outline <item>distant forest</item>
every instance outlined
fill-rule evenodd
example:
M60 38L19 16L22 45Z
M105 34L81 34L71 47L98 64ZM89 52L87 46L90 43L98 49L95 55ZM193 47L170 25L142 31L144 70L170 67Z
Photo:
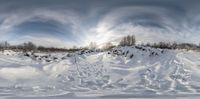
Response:
M192 50L196 50L200 51L200 42L199 45L194 44L190 43L182 43L172 42L174 43L166 42L159 42L157 43L153 43L139 44L139 46L145 46L154 48L167 49L181 49ZM123 37L119 44L119 46L131 46L136 44L136 40L134 35L130 35Z
M113 44L109 42L104 45L103 48L100 49L104 50L108 50L114 47L119 46L143 46L155 48L166 49L180 49L193 50L200 51L200 43L199 45L188 43L182 43L172 42L174 43L164 42L152 43L140 44L136 45L136 40L134 35L123 36L122 38L118 45L113 45ZM3 42L0 42L0 51L8 50L21 51L26 52L30 51L35 52L68 52L72 52L80 50L89 49L96 49L98 48L96 43L95 42L91 42L88 46L80 48L76 47L70 48L69 49L65 48L47 47L41 46L36 46L34 43L30 42L25 43L18 45L10 45L9 42L5 41L1 41Z
M28 52L32 51L30 52L58 52L73 51L77 51L80 49L76 48L67 49L65 48L61 48L51 47L37 46L33 43L31 42L24 43L19 45L11 45L6 41L4 42L0 42L0 51L8 50L12 50L17 52L19 51Z

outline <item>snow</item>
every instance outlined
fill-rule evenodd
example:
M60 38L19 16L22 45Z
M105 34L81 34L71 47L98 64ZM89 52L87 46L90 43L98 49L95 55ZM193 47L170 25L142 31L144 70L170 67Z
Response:
M92 50L82 51L74 53L35 53L35 54L9 51L0 52L0 96L3 98L15 98L13 99L22 98L49 98L47 99L56 98L103 98L163 98L167 97L174 98L199 98L200 88L200 53L195 51L173 50L165 50L139 46L133 46L129 47L117 47L105 52Z

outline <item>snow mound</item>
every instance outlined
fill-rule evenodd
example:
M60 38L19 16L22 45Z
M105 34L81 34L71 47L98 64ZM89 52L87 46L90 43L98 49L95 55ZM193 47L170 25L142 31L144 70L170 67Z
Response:
M200 94L200 72L200 53L198 52L188 51L190 52L175 50L165 50L139 46L131 46L129 47L116 47L111 50L106 52L96 51L80 51L75 53L67 54L58 54L53 53L45 54L38 53L34 55L30 55L29 57L17 54L13 56L1 55L0 58L0 88L1 86L0 92L10 94L21 96L39 96L62 95L71 93L74 96L83 97L81 96L110 97L114 97L119 95L126 96L148 96L171 95L181 95ZM47 58L52 60L52 62L46 62L44 63L41 61L46 60L46 57L42 58L44 56L48 56ZM57 61L53 61L53 57L57 57ZM41 60L34 58L36 56L41 58Z

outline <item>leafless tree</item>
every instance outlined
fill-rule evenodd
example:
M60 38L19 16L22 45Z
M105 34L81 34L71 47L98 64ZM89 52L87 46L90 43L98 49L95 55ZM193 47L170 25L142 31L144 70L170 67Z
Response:
M97 47L97 46L96 42L90 42L89 47L91 49L96 49Z
M114 47L114 45L110 42L108 42L108 44L107 42L103 48L104 50L108 50Z
M119 44L121 46L130 46L135 45L136 42L135 37L134 35L129 35L124 37L123 37Z

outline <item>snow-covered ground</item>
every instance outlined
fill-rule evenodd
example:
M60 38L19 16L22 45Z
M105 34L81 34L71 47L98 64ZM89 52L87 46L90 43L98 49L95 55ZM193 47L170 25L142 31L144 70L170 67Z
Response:
M90 98L160 98L181 98L186 97L183 99L194 98L199 98L200 92L200 52L179 50L164 50L145 47L118 47L113 49L110 51L104 52L86 51L82 51L75 53L37 53L33 55L30 53L25 54L20 52L8 51L0 52L0 97L15 99L18 98L54 98Z

